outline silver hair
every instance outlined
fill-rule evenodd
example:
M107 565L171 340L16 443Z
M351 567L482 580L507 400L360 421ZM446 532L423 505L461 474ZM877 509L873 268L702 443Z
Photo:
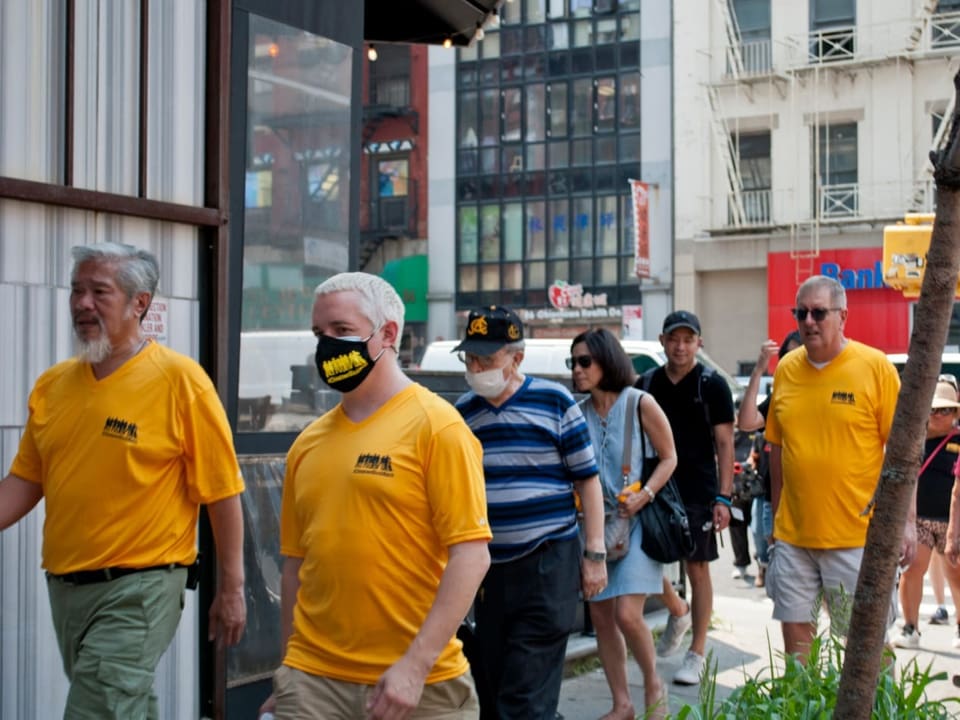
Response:
M356 292L360 299L359 311L377 328L381 327L385 322L392 321L397 324L397 342L399 343L403 331L405 307L396 290L385 280L378 276L362 272L344 272L331 277L316 287L315 292L316 297L338 292L349 291Z
M831 303L832 307L843 309L847 309L847 302L845 289L837 280L831 277L822 275L816 275L810 277L801 284L797 290L796 299L798 305L801 297L811 291L825 288L829 290Z
M503 347L510 353L519 352L524 351L525 347L525 342L522 340L514 342L508 343Z
M90 245L75 246L70 249L74 262L71 278L75 279L78 268L82 263L91 262L112 264L116 266L116 283L130 299L137 293L146 292L153 298L159 281L159 267L156 257L150 252L125 244L107 242Z

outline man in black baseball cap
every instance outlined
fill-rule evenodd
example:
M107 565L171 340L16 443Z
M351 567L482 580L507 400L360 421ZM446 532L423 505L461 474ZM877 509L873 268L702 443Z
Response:
M701 335L701 329L699 319L692 313L684 310L680 310L669 314L664 320L662 332L663 335L669 335L672 331L682 328L686 328L691 330L697 335Z
M507 344L523 341L523 326L518 316L508 308L495 305L472 310L468 317L465 339L453 349L453 352L463 352L483 356L491 356Z
M689 604L677 598L670 581L664 580L665 605L672 608L690 607L683 615L671 614L657 646L658 655L667 656L681 649L687 629L693 628L690 647L674 677L676 684L695 685L699 683L705 664L705 644L713 607L713 591L709 563L719 558L716 533L728 527L731 517L734 454L733 443L734 406L730 390L721 378L698 361L697 353L703 344L699 319L691 311L677 310L666 316L660 337L666 359L665 366L644 373L637 385L650 393L666 414L673 432L678 461L674 476L685 505L696 548L685 562L691 589Z

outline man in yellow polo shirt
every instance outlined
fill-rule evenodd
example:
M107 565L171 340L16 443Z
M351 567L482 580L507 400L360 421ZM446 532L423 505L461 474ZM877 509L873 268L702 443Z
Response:
M316 363L322 380L341 393L341 403L305 429L288 452L281 508L281 625L284 660L274 676L274 694L261 706L279 718L399 718L465 720L478 717L478 702L460 641L454 636L490 563L487 544L492 535L488 525L480 444L451 405L405 376L396 360L403 328L404 306L396 292L384 279L364 273L341 273L318 285L311 319L318 340Z
M766 577L767 594L774 600L774 618L781 621L786 653L806 655L816 628L811 619L817 615L821 594L829 606L833 629L845 634L864 548L869 517L861 514L871 501L878 481L900 386L897 371L882 352L845 337L843 331L848 312L845 290L835 279L815 275L799 286L794 311L803 346L785 355L776 368L764 437L771 443L770 464L775 546ZM911 516L906 524L902 562L909 564L916 548L915 521ZM891 598L891 623L895 614L895 598Z
M157 718L157 700L152 691L155 668L179 624L188 571L197 557L196 534L199 504L206 504L216 542L220 580L210 614L211 634L231 645L239 641L245 624L242 514L239 499L243 486L227 420L213 384L197 362L143 337L140 325L158 285L159 267L153 254L125 245L107 243L74 247L70 306L79 355L42 373L30 394L28 421L9 474L0 484L0 530L10 527L44 498L43 566L47 572L53 622L69 684L65 718Z

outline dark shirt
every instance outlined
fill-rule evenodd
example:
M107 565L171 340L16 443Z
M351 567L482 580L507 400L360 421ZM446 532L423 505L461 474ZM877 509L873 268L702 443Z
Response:
M958 457L955 445L960 444L960 434L953 436L933 458L918 478L917 495L917 517L944 522L948 522L950 503L954 478L953 469ZM943 437L926 439L924 450L924 464L930 454L943 442Z
M674 476L685 505L710 506L718 493L718 478L715 448L711 428L708 424L704 404L709 409L710 425L733 423L734 407L730 390L723 378L714 373L705 378L701 384L702 365L698 362L694 368L676 384L671 382L662 366L654 372L648 391L652 394L667 416L673 433L678 459Z
M764 499L768 501L772 501L771 492L772 494L769 463L770 445L765 439L762 427L756 431L756 441L755 448L758 454L757 469L762 479L762 483L764 488ZM766 421L771 399L770 394L757 406L758 411Z

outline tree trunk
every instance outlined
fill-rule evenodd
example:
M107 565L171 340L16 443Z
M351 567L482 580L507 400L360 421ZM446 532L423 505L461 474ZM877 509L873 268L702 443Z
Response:
M944 151L930 154L935 170L937 208L933 231L901 388L876 495L854 602L835 714L836 718L870 718L879 676L891 597L907 513L913 496L932 398L941 366L941 357L949 326L960 264L960 143L958 139L960 107L957 103L952 117L949 138ZM955 92L960 92L959 72L954 79Z

